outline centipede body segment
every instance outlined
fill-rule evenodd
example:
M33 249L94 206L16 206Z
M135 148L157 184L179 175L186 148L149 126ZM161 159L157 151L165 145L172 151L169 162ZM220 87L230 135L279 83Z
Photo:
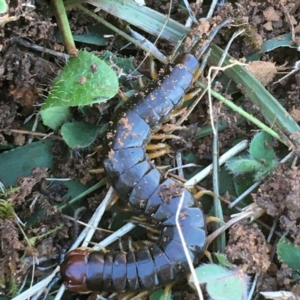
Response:
M185 94L191 85L199 69L198 59L193 54L185 54L179 63L170 64L164 77L159 77L142 93L137 94L128 99L125 104L114 113L107 135L104 164L106 174L110 182L122 200L129 202L134 211L156 222L161 234L159 241L155 244L135 251L131 250L126 253L121 251L113 254L79 248L69 252L61 266L61 274L67 288L72 291L135 291L151 289L171 283L187 274L190 270L176 224L175 216L181 196L183 201L179 222L191 260L195 264L205 251L206 227L203 211L198 207L192 194L177 182L171 179L164 179L162 175L152 163L145 151L146 145L150 138L151 131L156 130L169 118L172 111L181 106ZM169 195L173 189L178 192Z

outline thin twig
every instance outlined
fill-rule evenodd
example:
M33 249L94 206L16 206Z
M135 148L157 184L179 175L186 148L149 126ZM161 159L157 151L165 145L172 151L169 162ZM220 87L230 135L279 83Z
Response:
M50 49L44 48L46 47L39 46L33 43L23 39L19 37L15 37L17 38L13 38L13 40L21 45L34 50L52 55L64 60L65 61L67 61L70 57L69 55L64 53L55 51Z
M25 130L13 129L6 128L4 129L0 129L1 132L5 132L9 133L9 132L21 134L28 135L43 137L44 139L47 138L51 138L61 140L63 140L63 138L59 136L55 135L51 133L50 134L46 134L38 132Z

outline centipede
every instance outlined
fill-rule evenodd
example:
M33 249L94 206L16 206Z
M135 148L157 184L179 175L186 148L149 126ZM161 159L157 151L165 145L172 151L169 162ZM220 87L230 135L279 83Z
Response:
M151 132L156 131L165 122L169 119L172 112L181 106L185 95L199 75L200 64L199 60L220 28L228 24L232 20L226 20L218 25L209 36L205 44L196 55L189 53L180 54L175 61L167 66L166 72L155 80L141 93L135 94L126 101L124 105L116 110L109 125L106 138L103 164L107 178L119 196L121 200L127 201L135 212L142 215L156 223L161 233L157 242L135 250L130 248L128 252L121 251L114 253L98 251L88 248L79 248L69 251L60 267L62 278L67 289L75 292L98 291L116 292L121 291L136 291L149 290L172 283L184 277L190 270L176 224L176 213L180 200L182 204L178 223L183 234L190 258L195 266L206 249L206 221L203 211L199 208L195 199L191 192L180 183L170 178L166 179L151 161L146 152L146 146L150 139ZM173 194L169 192L176 190Z

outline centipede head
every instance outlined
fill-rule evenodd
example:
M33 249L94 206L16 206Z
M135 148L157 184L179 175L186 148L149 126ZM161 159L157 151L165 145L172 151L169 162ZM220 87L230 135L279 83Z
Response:
M86 284L86 279L88 268L88 261L89 253L93 250L88 248L80 248L69 251L60 267L61 276L65 285L68 290L76 292L84 292L89 291Z

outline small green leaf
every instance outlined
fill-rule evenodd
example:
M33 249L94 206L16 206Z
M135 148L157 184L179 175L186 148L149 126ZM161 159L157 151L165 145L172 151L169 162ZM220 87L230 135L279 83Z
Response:
M202 265L195 269L197 275L198 281L197 283L203 284L206 283L206 289L210 297L215 300L240 300L247 299L247 285L249 280L247 275L240 270L230 270L223 267L219 265L213 264L208 264L206 265ZM192 276L189 276L189 284L193 287L195 284Z
M77 58L71 58L63 69L61 73L54 81L52 89L48 96L45 103L42 107L41 110L51 107L67 107L88 105L105 101L113 97L118 92L118 79L114 71L103 61L96 56L86 51L80 51Z
M294 246L288 239L283 236L279 241L277 245L277 254L280 260L291 268L296 271L300 271L300 246Z
M231 265L227 260L227 258L225 254L219 253L214 253L214 255L217 259L220 265L221 265L225 267L231 267Z
M71 116L69 108L61 106L56 106L58 107L49 107L40 111L41 116L45 125L49 127L53 130L58 130L70 117Z
M251 158L246 158L237 157L239 158L234 158L228 161L227 164L226 163L228 169L234 173L234 175L236 175L249 172L254 172L260 169L261 168L263 168L263 164L258 161Z
M250 156L253 158L261 162L265 165L270 165L272 161L275 157L275 153L272 147L272 138L270 135L263 131L262 131L257 134L254 137L250 144L250 150L249 148Z
M297 46L295 43L293 46L293 41L292 34L290 33L286 34L285 34L278 36L275 38L268 40L267 41L263 43L261 50L265 53L273 50L279 47L286 47L293 48L297 48Z
M83 148L87 147L93 143L97 136L99 130L98 126L82 122L69 122L71 123L66 123L62 126L61 131L62 136L65 141L70 148Z
M163 289L159 289L161 290L158 290L152 293L150 297L150 300L171 300L172 298L172 296L170 292L169 291L166 295L165 292Z

